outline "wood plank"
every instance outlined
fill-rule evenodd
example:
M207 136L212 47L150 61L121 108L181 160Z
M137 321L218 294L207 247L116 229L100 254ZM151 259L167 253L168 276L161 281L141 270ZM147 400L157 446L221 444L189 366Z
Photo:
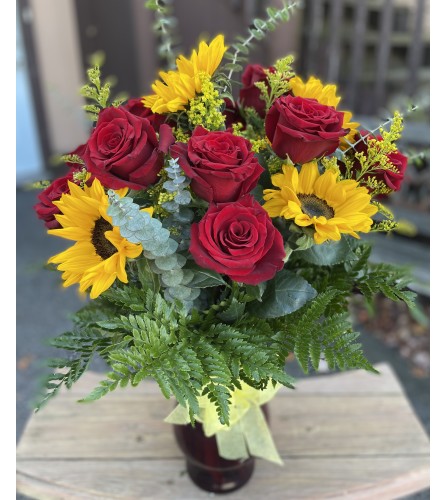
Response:
M362 398L346 396L321 396L296 394L295 397L277 397L270 406L271 415L271 428L278 448L283 455L323 456L372 455L378 454L387 456L405 454L428 453L429 445L420 425L403 396ZM151 397L147 399L126 399L125 404L105 398L87 407L80 407L74 403L54 404L46 413L32 419L25 430L26 438L22 440L17 451L18 458L154 458L178 458L177 451L169 446L172 436L171 426L162 421L173 408L158 397ZM70 422L76 422L75 439L70 428Z
M388 69L389 59L391 48L391 35L393 19L393 0L386 0L383 4L380 15L380 37L377 58L377 64L375 78L376 78L375 97L375 104L377 109L384 105L384 101L386 93L386 77Z
M391 499L429 486L429 439L411 408L391 368L386 364L377 364L381 376L355 371L301 379L294 391L283 388L269 405L272 435L285 464L282 468L257 459L255 476L241 492L231 494L230 498L270 498L262 495L272 491L279 498L312 498ZM194 488L184 470L184 458L174 439L172 427L162 421L175 404L165 399L154 382L144 381L137 388L118 390L91 404L76 404L80 393L90 391L103 376L96 373L86 373L76 385L76 390L62 392L43 409L30 418L17 448L17 491L37 499L142 499L209 498L208 494Z
M134 27L133 35L135 40L134 51L135 49L135 58L137 62L137 73L138 81L137 81L139 92L136 96L149 94L151 90L150 83L155 80L160 65L157 50L158 40L153 29L147 29L148 26L153 26L154 22L154 12L146 8L144 4L137 0L130 0L129 7Z
M318 395L325 394L349 394L364 395L377 394L381 395L386 394L400 394L403 390L401 385L397 379L391 366L385 363L378 363L374 366L379 372L379 374L370 373L363 370L350 372L330 373L325 375L306 378L297 381L295 386L297 391L301 394L313 393Z
M329 24L329 38L327 42L328 46L328 60L327 79L329 83L334 83L338 81L341 53L340 36L342 29L343 0L330 0Z
M412 454L417 452L428 453L429 442L422 430L421 425L414 415L391 368L386 364L377 364L381 376L360 371L348 372L304 379L297 383L295 392L283 387L270 405L272 430L281 453L289 455L319 455L382 454L401 453ZM66 391L54 399L28 422L25 432L26 438L21 440L17 452L18 458L91 458L95 457L134 458L178 458L177 452L169 446L171 439L171 427L162 421L175 406L174 401L164 399L155 382L145 382L134 388L119 389L94 403L79 404L71 391ZM93 388L102 377L96 373L88 373L76 384ZM81 422L76 428L76 440L69 429L69 422ZM388 436L383 444L378 438L383 434ZM400 426L392 430L394 420L399 422Z
M232 500L273 498L286 499L306 499L319 500L323 499L364 500L390 500L426 488L429 483L428 460L415 458L388 458L373 457L360 461L354 458L344 458L337 460L317 458L286 459L283 468L257 459L253 477L242 490L226 495ZM122 461L109 460L105 462L87 461L37 461L21 462L17 482L18 491L39 500L96 499L100 498L130 500L152 499L185 500L212 498L211 494L201 491L193 485L185 472L185 464L183 459L152 461L148 460Z
M417 89L419 81L419 77L418 77L422 62L423 38L423 23L425 11L425 0L417 0L417 5L414 13L415 17L413 33L408 56L409 74L406 83L406 91L409 96L413 96Z
M308 16L307 34L308 38L307 48L306 71L308 75L316 74L320 77L324 77L324 72L320 75L321 68L317 63L319 59L319 52L320 38L323 28L323 0L311 0L311 2L304 8L309 9Z
M344 26L342 32L348 32L352 33L351 42L352 50L350 72L347 90L347 106L354 110L356 97L358 93L359 78L361 74L363 66L363 60L365 44L364 41L365 40L364 36L366 32L367 10L367 0L357 0L354 13L354 29L347 31Z

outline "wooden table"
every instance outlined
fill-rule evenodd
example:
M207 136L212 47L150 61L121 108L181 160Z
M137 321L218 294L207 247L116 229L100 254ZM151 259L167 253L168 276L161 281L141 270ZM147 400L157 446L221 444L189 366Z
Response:
M429 487L429 439L406 398L400 384L389 365L379 364L381 376L355 371L303 379L297 382L295 391L282 388L270 405L272 435L286 465L282 467L258 459L253 477L243 489L224 495L228 499L312 499L391 500ZM86 395L102 377L95 373L86 373L71 390L61 393L40 412L31 416L17 448L17 491L36 499L120 499L129 500L152 499L199 499L214 496L195 487L185 472L184 460L174 439L171 426L162 421L174 406L173 402L164 399L155 383L146 381L135 388L120 389L91 404L77 404L77 399Z

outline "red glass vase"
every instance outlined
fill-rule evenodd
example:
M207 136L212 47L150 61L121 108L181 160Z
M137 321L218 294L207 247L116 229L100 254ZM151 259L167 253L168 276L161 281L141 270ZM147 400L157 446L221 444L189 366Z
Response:
M177 443L185 456L187 471L192 481L199 487L204 490L215 493L226 493L239 489L247 483L253 474L255 465L255 457L250 457L243 460L229 460L222 458L219 454L215 436L206 437L201 424L196 422L194 428L191 424L185 425L173 425L174 433ZM267 405L263 405L262 410L268 422L268 412Z

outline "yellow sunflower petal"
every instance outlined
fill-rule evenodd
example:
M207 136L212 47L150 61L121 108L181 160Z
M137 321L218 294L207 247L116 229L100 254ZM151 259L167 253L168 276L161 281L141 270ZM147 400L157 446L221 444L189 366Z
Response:
M332 84L325 85L318 79L313 76L310 77L306 83L299 77L295 75L289 82L293 95L302 97L316 99L321 104L336 107L342 98L336 96L336 86Z
M321 174L317 179L314 184L314 193L318 198L322 199L326 199L330 190L335 185L338 174L334 169L330 169Z
M304 194L312 194L314 191L314 183L320 176L317 161L307 163L303 164L301 170L299 178L299 193Z
M113 284L116 279L116 274L109 275L105 273L101 273L98 277L94 282L91 289L90 296L92 300L96 298L105 291Z
M159 73L161 80L156 80L151 87L154 94L142 98L143 105L151 108L153 112L158 113L174 112L184 110L189 101L193 99L197 93L201 92L201 82L200 73L212 76L220 64L223 56L228 47L224 46L224 35L217 35L208 45L205 41L199 44L198 51L193 50L189 60L181 54L176 60L177 70L173 71Z

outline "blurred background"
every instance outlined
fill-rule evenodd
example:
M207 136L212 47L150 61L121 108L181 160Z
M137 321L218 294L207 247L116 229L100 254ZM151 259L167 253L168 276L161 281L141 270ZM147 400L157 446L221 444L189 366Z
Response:
M307 0L288 22L259 42L249 58L250 62L270 66L278 58L291 53L295 56L295 70L301 77L316 76L326 83L337 83L343 109L349 109L366 129L376 128L397 108L406 114L405 131L399 149L411 158L402 189L392 197L389 206L402 223L400 231L385 237L379 234L368 236L374 240L373 260L408 265L413 270L413 288L419 293L418 310L409 313L403 305L378 298L374 314L359 302L351 304L370 361L388 360L395 368L425 428L429 431L429 249L430 169L429 160L430 0ZM16 22L16 106L17 228L17 290L21 291L17 298L17 441L31 411L40 378L45 372L43 359L52 353L44 341L70 328L68 314L78 309L82 302L75 290L60 288L60 276L43 269L45 260L64 248L63 243L47 235L42 221L38 220L33 210L38 191L28 189L31 182L59 177L65 169L54 160L87 140L90 123L82 110L83 100L79 93L92 54L101 51L106 56L102 74L113 79L115 92L126 92L131 98L149 94L151 85L163 63L158 56L159 35L153 31L154 14L146 8L142 0L18 0ZM281 7L281 0L172 0L165 3L171 6L178 21L175 33L180 51L187 56L201 38L209 38L222 32L229 44L237 34L244 35L253 17L262 17L269 6ZM413 104L418 110L409 113Z

